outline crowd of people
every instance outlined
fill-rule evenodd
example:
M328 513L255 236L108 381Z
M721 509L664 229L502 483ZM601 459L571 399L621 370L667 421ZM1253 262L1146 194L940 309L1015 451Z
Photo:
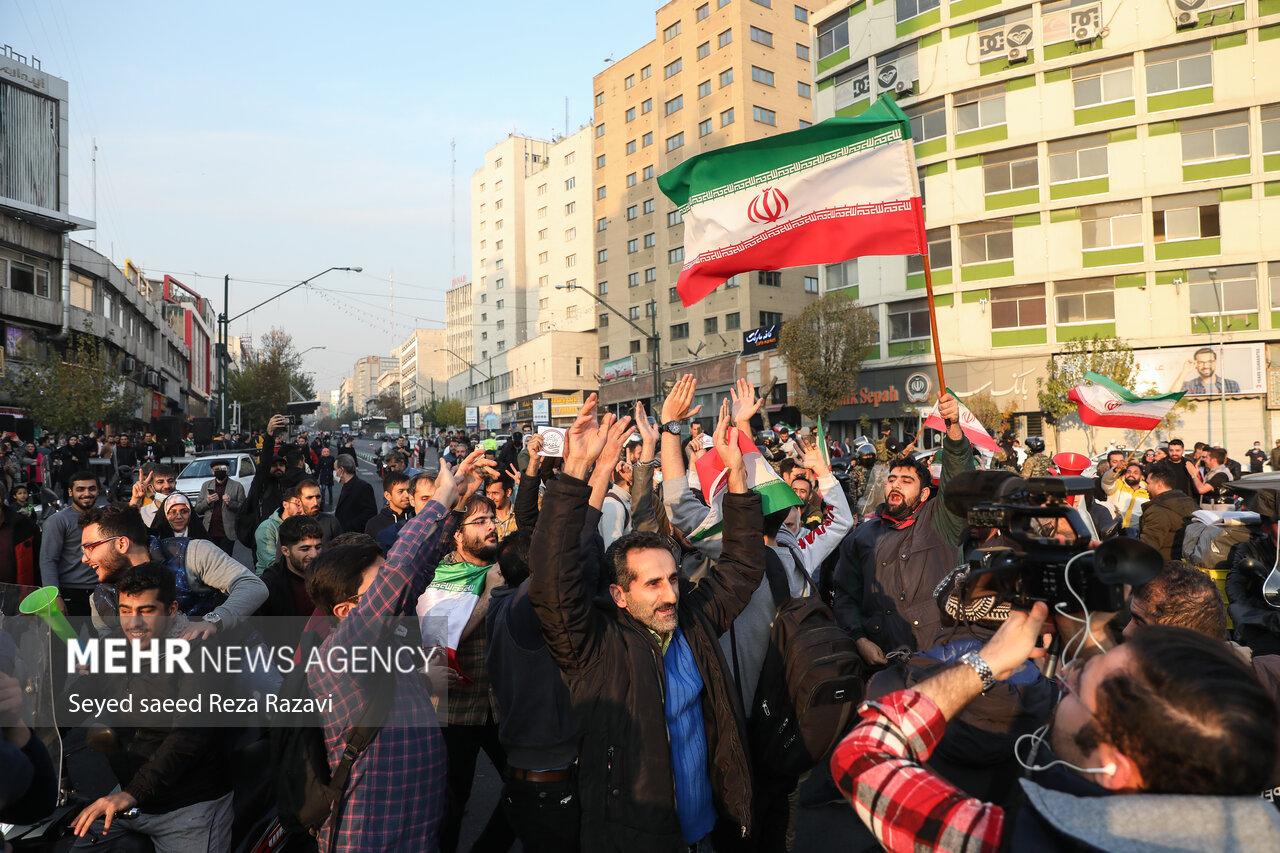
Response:
M257 470L247 490L217 463L194 498L176 489L177 473L153 438L82 436L9 448L14 486L51 486L68 504L39 527L18 508L4 505L0 581L56 585L64 611L142 646L168 636L209 644L244 635L256 617L305 620L301 636L267 638L327 650L407 644L443 651L426 667L374 685L347 672L308 672L306 687L334 701L322 715L324 753L342 791L315 824L282 813L292 849L457 851L481 750L502 776L502 795L469 849L544 851L792 851L805 809L849 801L862 828L830 843L852 850L1280 849L1276 695L1280 692L1280 616L1262 587L1277 554L1275 491L1250 492L1248 532L1215 567L1229 571L1230 611L1205 566L1186 561L1189 525L1201 510L1230 514L1241 501L1231 484L1280 460L1256 443L1239 466L1220 448L1173 439L1141 454L1117 448L1086 468L1006 431L996 454L978 454L960 426L958 401L943 393L937 407L949 426L930 462L892 438L829 442L782 427L759 433L761 398L742 380L716 412L700 413L693 377L681 377L656 412L602 413L590 395L558 450L530 430L483 440L456 430L413 441L388 439L371 460L381 467L381 508L350 436L292 436L280 415L258 436L217 435L209 450L253 452ZM1045 540L1090 546L1130 536L1159 552L1159 573L1128 590L1120 611L1012 606L1005 586L977 569L981 554L1012 545L1007 530L973 525L953 484L981 466L1021 479L1069 473L1091 479L1084 493L1069 499L1091 534L1049 529ZM223 732L180 726L136 728L122 739L118 790L89 804L75 819L75 834L100 838L131 808L141 815L128 825L163 850L230 850L234 794ZM845 708L832 751L783 773L764 754L780 614L799 601L839 630L861 677L859 693L823 700ZM0 672L0 717L8 758L38 765L39 746L15 711L14 680ZM131 483L103 500L104 481L88 457L137 472ZM0 784L0 816L33 810L30 783L18 794Z

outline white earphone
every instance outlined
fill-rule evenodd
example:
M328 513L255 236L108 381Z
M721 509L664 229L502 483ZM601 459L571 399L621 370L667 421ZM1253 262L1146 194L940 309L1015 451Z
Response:
M1014 743L1014 756L1019 765L1029 772L1040 772L1051 768L1057 765L1061 765L1085 774L1094 774L1115 775L1118 769L1114 761L1099 768L1084 768L1059 758L1042 765L1036 765L1027 760L1019 753L1019 749L1024 741L1031 741L1029 755L1033 760L1048 733L1049 725L1045 724L1034 732L1022 735Z

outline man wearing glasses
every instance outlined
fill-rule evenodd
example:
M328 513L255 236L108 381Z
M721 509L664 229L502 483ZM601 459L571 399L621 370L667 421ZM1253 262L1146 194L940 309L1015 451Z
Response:
M93 571L81 561L81 539L80 518L94 506L99 496L99 483L96 475L88 470L71 475L68 485L70 504L44 523L40 559L41 584L45 586L57 586L69 615L87 617L90 613L90 596L97 583Z
M1195 352L1193 358L1197 376L1184 382L1181 390L1188 395L1231 394L1238 394L1240 390L1238 382L1217 374L1217 354L1211 347L1202 347Z

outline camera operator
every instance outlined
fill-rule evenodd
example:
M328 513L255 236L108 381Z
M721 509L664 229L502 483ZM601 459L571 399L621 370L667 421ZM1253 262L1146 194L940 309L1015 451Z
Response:
M929 500L932 480L928 467L906 455L889 462L885 501L840 545L840 557L834 572L835 594L834 610L838 624L854 639L860 655L870 665L883 665L887 662L886 653L902 646L914 651L931 647L940 625L940 613L931 593L958 562L957 542L967 521L944 507L941 500ZM941 490L958 473L973 467L972 445L959 427L959 403L950 393L941 394L938 401L939 413L950 425L937 456L942 465Z
M970 798L924 767L946 726L968 703L1045 651L1036 647L1049 610L1038 601L1029 612L1015 610L981 651L915 686L861 706L862 720L834 751L832 777L887 851L946 850L1207 849L1275 850L1280 843L1280 821L1271 805L1256 797L1271 775L1276 749L1276 707L1242 660L1223 643L1186 629L1155 626L1138 629L1126 643L1071 670L1045 736L1023 739L1016 750L1019 761L1034 775L1021 781L1019 797L1008 809ZM1123 807L1109 795L1132 797Z

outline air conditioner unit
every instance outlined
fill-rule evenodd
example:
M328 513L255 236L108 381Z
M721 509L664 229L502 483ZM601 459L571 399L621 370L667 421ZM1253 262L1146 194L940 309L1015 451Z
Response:
M1076 44L1088 44L1095 40L1099 35L1098 29L1091 24L1078 26L1073 31L1073 39Z
M1017 47L1009 47L1007 54L1007 61L1010 63L1023 62L1027 60L1027 53L1025 48Z
M898 95L913 95L913 82L901 80L894 84L894 92Z
M1175 24L1178 29L1183 29L1193 27L1198 23L1198 14L1187 11L1181 11L1176 15Z
M136 370L136 360L132 357L126 357L121 360L120 368L123 372L128 374Z

